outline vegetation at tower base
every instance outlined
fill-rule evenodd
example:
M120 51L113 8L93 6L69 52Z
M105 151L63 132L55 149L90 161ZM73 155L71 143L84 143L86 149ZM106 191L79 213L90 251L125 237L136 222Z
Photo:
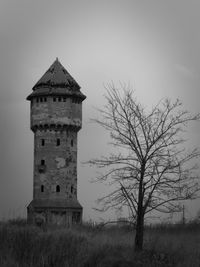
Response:
M51 226L42 228L30 225L28 225L24 220L17 219L7 222L0 222L0 267L7 267L17 266L24 267L39 267L43 266L54 267L68 266L73 267L142 267L186 267L191 266L196 267L200 267L200 244L199 240L200 228L198 223L193 222L182 225L164 225L145 226L144 243L145 248L142 253L133 252L133 246L134 236L132 228L114 226L101 228L97 225L91 224L86 224L74 226L69 229L65 227Z
M197 198L200 189L198 171L198 167L196 161L200 154L198 149L187 151L184 146L187 142L184 138L186 126L191 122L199 121L200 114L192 115L183 109L182 105L179 100L172 102L168 99L162 100L150 110L145 109L135 98L132 90L124 85L118 89L112 84L107 87L106 104L104 108L100 110L103 119L94 119L94 121L109 131L112 142L111 144L115 147L115 152L107 156L90 160L89 163L104 170L96 180L97 181L105 182L111 185L111 192L98 200L100 206L99 210L104 211L110 208L119 208L128 207L131 213L131 218L135 223L136 227L135 244L135 250L139 251L143 249L144 218L153 211L168 213L181 211L182 207L180 203L184 200Z

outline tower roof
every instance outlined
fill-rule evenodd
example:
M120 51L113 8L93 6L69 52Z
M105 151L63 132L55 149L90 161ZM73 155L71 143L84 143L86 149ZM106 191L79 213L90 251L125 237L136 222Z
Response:
M41 78L35 85L32 90L36 90L37 87L45 86L49 86L66 87L73 87L73 89L78 90L80 89L80 87L76 81L74 79L63 66L59 61L57 57L56 60L54 62Z
M57 57L56 59L53 63L45 73L34 86L32 89L33 93L28 96L26 100L31 100L31 98L36 96L51 95L65 95L77 97L81 99L82 100L83 100L87 97L81 93L79 84L75 81L75 80L68 72L59 61Z

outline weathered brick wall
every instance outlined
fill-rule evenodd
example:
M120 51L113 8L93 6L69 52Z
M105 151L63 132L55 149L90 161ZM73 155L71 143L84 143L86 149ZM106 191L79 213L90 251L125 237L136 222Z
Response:
M77 194L77 133L73 131L61 131L49 130L43 131L37 130L35 134L35 151L34 174L34 197L37 198L76 198ZM56 192L56 187L58 184L60 187L60 192ZM44 187L44 192L41 192L41 188L42 184ZM60 145L57 145L57 139L61 140L60 141ZM44 160L45 162L44 166L42 166L41 161ZM42 145L42 140L44 140L44 145Z
M77 198L77 131L81 128L82 110L81 103L74 103L72 98L55 97L51 96L52 97L42 97L32 99L31 106L31 126L42 125L48 125L44 128L35 130L34 137L34 199L48 198L55 199ZM60 125L61 127L57 130L50 125ZM75 128L65 128L62 126L75 126ZM60 186L60 192L56 190L57 186Z
M64 98L60 96L60 100L59 102L59 97L41 97L32 99L31 108L31 128L36 125L47 124L73 125L81 128L82 116L82 104L80 103L74 103L72 98L66 98L64 103ZM40 102L41 98L43 100L44 101ZM56 99L56 101L53 100Z
M44 223L48 223L60 225L64 225L69 226L73 224L71 223L79 223L81 220L82 214L80 210L79 213L79 218L78 218L72 214L77 214L77 211L69 210L61 211L57 212L56 210L52 211L50 211L47 209L40 212L34 211L28 211L28 217L29 223L38 223L36 222Z

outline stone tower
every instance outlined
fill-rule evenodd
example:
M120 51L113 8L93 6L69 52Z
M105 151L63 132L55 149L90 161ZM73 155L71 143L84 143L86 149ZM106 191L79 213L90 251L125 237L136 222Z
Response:
M81 92L78 84L61 64L57 58L55 61L33 88L33 92L26 98L31 102L31 129L34 134L34 166L33 189L33 199L27 208L28 217L28 221L32 223L37 223L37 221L41 221L52 224L60 224L69 225L81 222L82 218L82 207L77 199L77 136L78 132L81 128L82 120L82 102L86 97Z

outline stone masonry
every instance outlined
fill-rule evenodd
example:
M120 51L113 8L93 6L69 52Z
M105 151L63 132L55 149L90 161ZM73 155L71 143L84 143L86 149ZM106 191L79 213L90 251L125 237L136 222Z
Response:
M27 98L31 103L31 129L34 134L34 166L33 189L33 199L27 209L28 217L28 221L32 223L42 223L70 225L74 223L80 223L82 218L82 208L77 199L77 136L78 132L81 128L82 120L82 102L86 97L80 92L80 87L77 83L66 70L57 59L56 60L33 88L33 92Z

